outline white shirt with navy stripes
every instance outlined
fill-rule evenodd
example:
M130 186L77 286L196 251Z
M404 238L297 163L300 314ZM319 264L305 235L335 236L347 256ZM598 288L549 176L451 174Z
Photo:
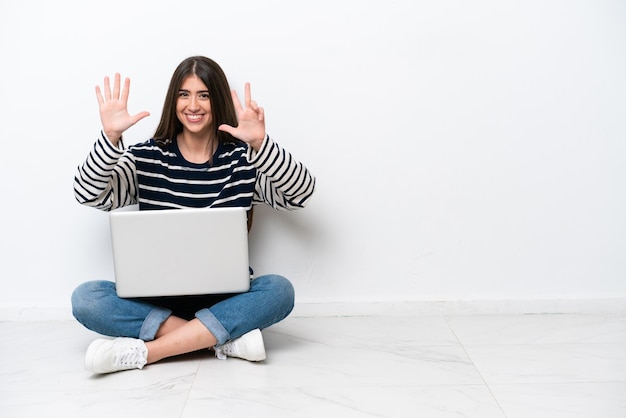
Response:
M315 178L304 165L266 135L261 147L257 153L243 142L225 142L219 144L211 163L197 164L185 161L174 140L162 148L152 139L126 148L120 139L119 147L114 146L102 131L85 161L78 167L74 182L75 197L82 204L107 211L138 203L140 210L180 208L219 207L243 207L249 210L254 204L265 203L278 210L292 210L304 207L310 199L315 189Z

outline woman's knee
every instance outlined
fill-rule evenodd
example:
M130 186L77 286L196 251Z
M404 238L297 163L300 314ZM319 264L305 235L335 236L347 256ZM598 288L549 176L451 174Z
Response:
M293 309L295 298L295 291L291 282L286 278L282 276L273 274L258 277L253 282L256 288L256 285L271 294L273 299L278 302L289 312Z
M72 312L75 318L82 322L81 319L94 313L95 312L101 312L100 302L113 292L115 294L115 285L113 282L105 281L90 281L81 284L75 288L71 296Z

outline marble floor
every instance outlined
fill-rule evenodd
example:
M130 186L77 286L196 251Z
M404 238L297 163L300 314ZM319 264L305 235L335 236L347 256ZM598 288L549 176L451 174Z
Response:
M84 350L96 335L72 321L28 322L0 322L0 417L205 417L209 416L248 417L493 417L556 418L561 417L626 418L626 315L552 315L300 317L291 317L263 332L269 359L261 363L251 363L237 359L218 360L208 351L175 358L137 370L94 376L82 369Z

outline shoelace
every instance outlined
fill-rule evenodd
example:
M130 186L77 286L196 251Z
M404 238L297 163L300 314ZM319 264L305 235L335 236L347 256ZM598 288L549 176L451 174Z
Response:
M142 366L146 363L146 361L143 354L138 347L129 347L129 348L117 354L115 360L115 366L133 366L137 367Z
M214 347L214 350L217 358L221 360L226 360L227 356L233 354L234 349L233 344L229 343L226 344L220 347Z

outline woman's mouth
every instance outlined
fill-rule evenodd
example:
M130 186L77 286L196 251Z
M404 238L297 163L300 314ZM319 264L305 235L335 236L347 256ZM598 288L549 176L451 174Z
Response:
M186 114L186 117L188 121L193 122L199 122L203 117L203 115L201 114Z

